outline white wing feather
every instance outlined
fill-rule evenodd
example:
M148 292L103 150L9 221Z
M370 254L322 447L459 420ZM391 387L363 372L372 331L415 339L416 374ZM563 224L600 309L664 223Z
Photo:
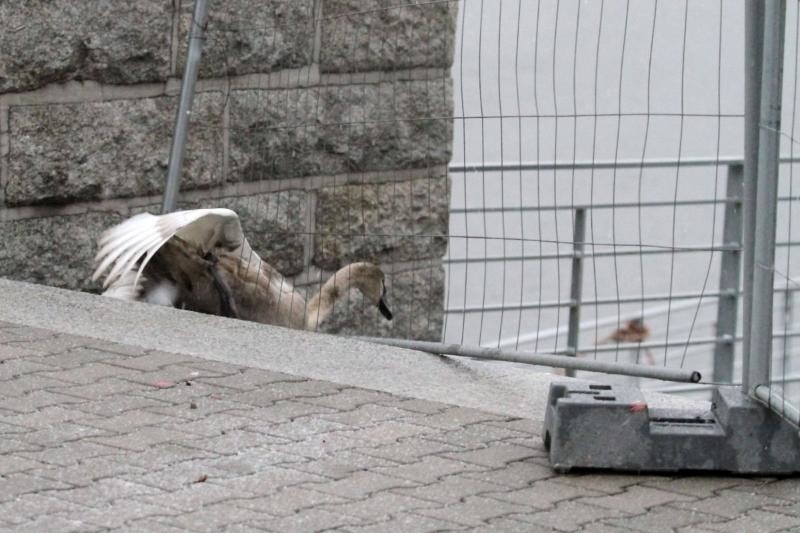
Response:
M152 257L169 239L176 235L208 252L216 246L224 246L230 249L243 245L244 238L238 216L230 209L200 209L175 212L158 216L145 213L137 215L106 231L97 242L99 248L95 260L98 265L92 277L95 281L111 266L111 271L103 282L104 288L114 283L125 273L134 269L138 261L144 257L138 271L139 275ZM138 277L132 281L135 287L138 281Z

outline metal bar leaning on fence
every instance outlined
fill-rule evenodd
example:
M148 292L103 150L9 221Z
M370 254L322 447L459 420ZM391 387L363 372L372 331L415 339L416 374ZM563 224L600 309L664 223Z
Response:
M169 164L162 206L162 214L175 210L180 183L180 179L188 132L188 128L202 51L203 36L207 20L207 0L195 0L189 40L189 46L174 129L174 135L170 153Z
M443 355L448 355L519 363L632 376L679 382L698 383L701 379L701 374L697 371L680 368L670 368L621 363L604 362L588 359L579 359L574 357L542 354L524 351L516 351L434 342L372 337L356 337L357 339L385 345Z

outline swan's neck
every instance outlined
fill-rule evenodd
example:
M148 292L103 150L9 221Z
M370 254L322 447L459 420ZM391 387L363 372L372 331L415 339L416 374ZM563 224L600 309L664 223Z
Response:
M305 329L310 330L316 330L319 324L323 322L331 313L337 300L347 294L352 286L351 272L350 265L344 267L331 276L321 288L318 294L311 299L307 307Z

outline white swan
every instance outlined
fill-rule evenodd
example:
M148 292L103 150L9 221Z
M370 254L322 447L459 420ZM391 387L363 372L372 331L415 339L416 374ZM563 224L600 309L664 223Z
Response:
M243 234L238 215L229 209L196 209L157 216L145 213L130 218L104 232L98 241L97 266L92 278L96 280L110 269L103 283L105 296L142 301L270 324L313 330L331 314L336 300L346 296L351 288L359 289L369 301L378 307L385 318L392 320L392 314L385 302L384 272L371 263L353 263L337 271L308 303L282 275L253 251Z

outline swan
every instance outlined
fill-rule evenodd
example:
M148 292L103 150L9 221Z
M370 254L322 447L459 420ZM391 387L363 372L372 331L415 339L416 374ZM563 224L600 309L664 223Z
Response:
M176 307L195 311L299 329L313 330L331 314L336 301L346 296L351 288L359 289L368 301L377 306L387 321L393 318L385 299L386 290L383 271L374 264L363 262L349 264L332 275L308 302L279 272L255 253L244 236L238 215L230 209L216 208L179 211L161 215L138 214L105 231L98 240L98 251L95 258L96 268L91 279L96 280L108 272L103 282L104 296Z

